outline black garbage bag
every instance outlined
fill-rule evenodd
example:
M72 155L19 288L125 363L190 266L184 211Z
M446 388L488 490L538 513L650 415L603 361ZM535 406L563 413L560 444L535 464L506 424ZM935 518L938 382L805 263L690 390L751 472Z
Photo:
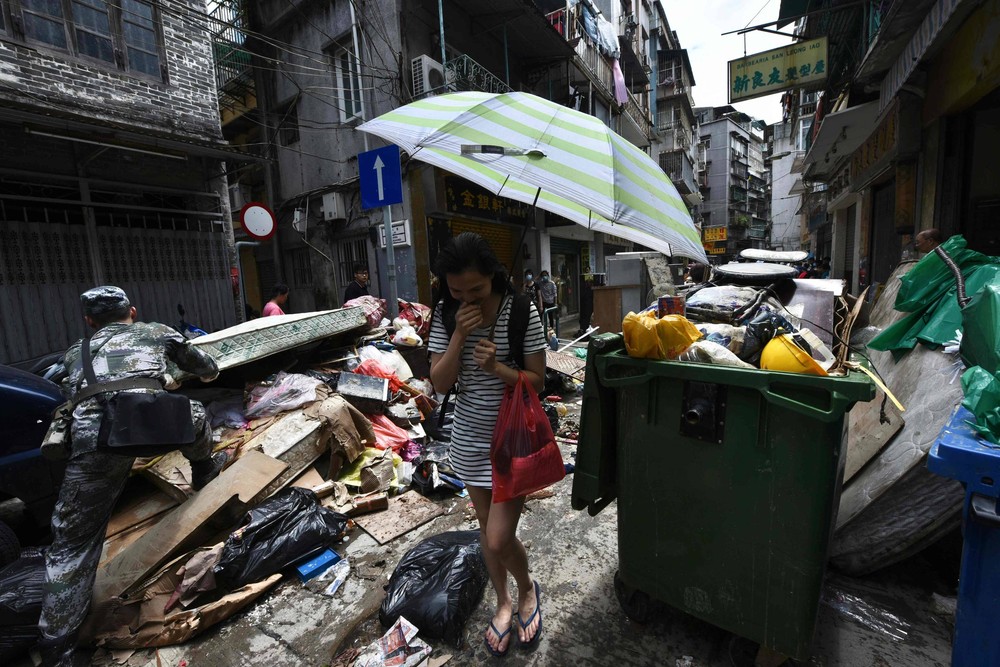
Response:
M41 610L45 577L45 565L44 556L36 550L26 550L19 559L0 570L0 664L10 664L38 641L38 624Z
M347 523L347 517L321 506L315 493L308 489L292 487L283 490L249 512L244 519L242 527L231 533L225 542L221 559L214 569L218 585L231 590L250 583L259 581L299 561L311 553L339 542L343 537Z
M478 605L488 578L479 543L479 531L452 531L428 538L406 553L395 569L386 588L386 596L380 608L379 617L381 624L388 629L402 615L417 627L423 637L444 640L460 648L465 624Z

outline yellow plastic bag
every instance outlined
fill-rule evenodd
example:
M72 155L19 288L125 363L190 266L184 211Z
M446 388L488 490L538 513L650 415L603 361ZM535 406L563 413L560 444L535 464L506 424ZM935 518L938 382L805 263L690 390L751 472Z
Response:
M623 319L623 331L627 353L632 357L664 360L676 358L694 342L702 337L702 333L683 316L672 314L659 319L653 312L638 314L630 313Z
M639 358L662 359L659 342L656 332L657 318L652 313L640 314L629 312L623 320L623 332L627 354L632 357Z

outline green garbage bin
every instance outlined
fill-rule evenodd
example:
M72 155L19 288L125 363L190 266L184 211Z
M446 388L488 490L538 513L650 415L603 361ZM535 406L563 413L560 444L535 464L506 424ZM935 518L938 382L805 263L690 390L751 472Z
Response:
M822 377L690 363L652 361L627 357L620 334L598 336L589 347L572 502L574 508L595 514L617 497L619 540L619 569L614 586L627 615L642 621L653 598L787 656L802 659L809 655L844 466L844 415L855 402L873 400L876 391L866 376L854 372L845 377Z

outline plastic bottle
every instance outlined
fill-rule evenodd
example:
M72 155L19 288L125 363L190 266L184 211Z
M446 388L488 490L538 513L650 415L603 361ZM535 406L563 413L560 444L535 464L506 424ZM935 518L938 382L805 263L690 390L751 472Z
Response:
M334 596L348 576L350 571L349 561L346 558L339 561L331 567L328 579L332 579L331 583L323 590L323 594L327 596Z

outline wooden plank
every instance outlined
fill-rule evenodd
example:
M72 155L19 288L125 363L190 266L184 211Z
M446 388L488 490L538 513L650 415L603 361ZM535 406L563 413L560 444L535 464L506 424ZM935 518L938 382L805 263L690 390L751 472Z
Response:
M355 523L368 533L380 544L384 544L445 513L444 508L430 501L413 490L390 498L388 510L355 518Z
M316 469L315 467L310 466L300 475L292 481L291 486L311 489L320 485L325 481L320 473Z
M882 402L885 394L879 391L873 401L857 404L848 414L848 433L844 480L845 484L866 464L882 450L903 427L904 423L903 416L891 401L885 401L885 416L889 421L883 425L880 418Z
M169 510L166 510L162 513L148 518L142 522L105 539L98 567L103 567L126 548L145 534L163 518Z
M144 492L119 504L108 525L105 537L111 537L143 522L151 517L159 515L177 505L178 501L160 489L154 488Z
M189 461L179 451L175 450L160 458L155 464L141 470L140 475L179 502L183 502L194 493L190 485L191 474ZM282 415L252 421L246 430L230 430L231 436L224 441L227 446L234 446L241 452L259 448L260 439L264 437L271 426L279 423Z
M99 571L95 588L95 598L102 599L127 593L170 559L185 549L197 546L201 537L220 528L219 524L231 522L244 512L288 466L259 452L251 451L244 455L192 498L171 512L135 542L129 546Z

